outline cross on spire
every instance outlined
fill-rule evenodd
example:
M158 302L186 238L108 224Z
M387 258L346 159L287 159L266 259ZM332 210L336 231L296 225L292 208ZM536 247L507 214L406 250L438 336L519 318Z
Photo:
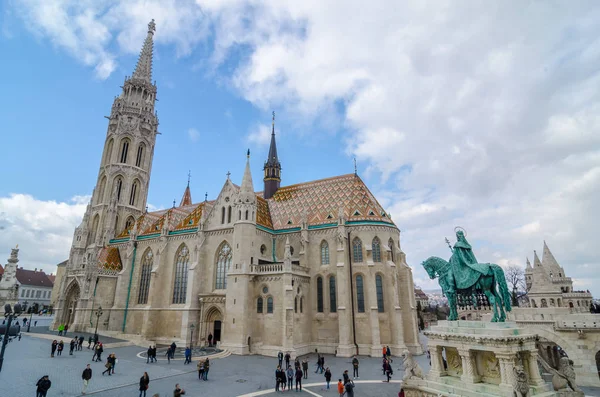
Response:
M230 178L231 173L228 171L226 175L227 175L227 179L231 179Z
M188 173L188 178L187 185L189 188L191 176L191 170L189 170Z
M356 157L354 157L354 174L357 175L357 164Z

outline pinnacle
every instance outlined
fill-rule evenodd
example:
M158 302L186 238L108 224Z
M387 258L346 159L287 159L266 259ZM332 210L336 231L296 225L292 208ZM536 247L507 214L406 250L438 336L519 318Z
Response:
M133 76L135 78L145 80L149 83L151 82L152 74L153 43L153 37L156 27L154 20L154 18L148 25L148 33L143 45Z

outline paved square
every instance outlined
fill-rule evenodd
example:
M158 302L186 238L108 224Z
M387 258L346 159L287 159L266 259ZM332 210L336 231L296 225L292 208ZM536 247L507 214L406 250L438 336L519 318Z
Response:
M50 340L24 335L21 341L12 341L7 345L4 364L0 374L1 396L35 396L35 382L43 375L49 375L52 385L47 397L64 396L81 396L82 381L81 374L87 363L91 363L93 374L87 394L96 397L112 397L139 396L138 383L144 371L148 372L150 379L150 387L146 396L172 396L175 384L179 383L186 391L186 396L215 396L222 397L245 396L275 396L283 393L274 393L274 372L278 363L276 358L257 356L233 356L212 360L208 382L198 380L195 363L186 366L182 360L172 360L170 365L163 355L157 364L146 364L146 360L138 357L138 353L145 351L142 347L130 346L106 349L103 358L113 351L119 359L114 376L100 375L104 369L103 363L91 362L92 352L86 348L70 356L67 348L60 357L50 358ZM360 357L359 377L356 382L355 395L369 397L395 397L398 393L403 372L400 359L393 359L394 376L391 383L384 383L381 368L381 360L377 358ZM310 368L308 379L302 381L306 385L302 393L287 392L283 394L322 396L337 396L336 388L337 380L346 368L352 373L350 359L325 355L325 366L330 368L332 375L331 390L326 391L323 374L314 374L316 355L308 355ZM427 373L429 365L425 356L414 357ZM589 396L600 396L600 390L584 389ZM64 338L66 345L70 338Z

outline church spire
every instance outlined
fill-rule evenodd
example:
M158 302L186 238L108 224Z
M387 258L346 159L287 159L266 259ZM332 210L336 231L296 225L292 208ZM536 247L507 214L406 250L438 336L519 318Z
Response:
M191 193L190 188L190 183L191 173L188 173L188 179L187 186L185 190L180 203L180 207L183 206L191 205L192 203Z
M274 123L275 121L275 112L273 112L272 125L272 133L268 157L264 167L264 190L263 195L265 199L271 198L280 187L281 177L281 165L278 159L275 135Z
M247 155L247 160L243 177L240 192L241 196L249 195L250 197L254 196L254 191L252 178L250 166L249 162L250 156L250 151L248 148Z
M133 78L144 80L151 84L152 72L153 42L153 37L156 27L154 20L153 18L148 25L148 32L136 66L135 70L133 74Z
M547 269L551 271L555 271L559 272L561 271L560 266L551 252L544 239L543 249L542 260L542 265Z

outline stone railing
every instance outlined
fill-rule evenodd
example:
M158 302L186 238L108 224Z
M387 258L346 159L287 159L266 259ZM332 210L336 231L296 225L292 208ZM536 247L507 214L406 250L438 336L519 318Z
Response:
M310 274L309 273L309 268L294 264L292 264L292 271L296 273Z
M592 294L585 291L575 291L567 293L563 293L563 300L570 299L592 299Z
M273 264L251 265L251 271L254 273L279 273L283 271L283 263L275 263Z
M552 277L551 279L552 283L571 283L572 281L573 280L569 277Z
M557 321L555 327L558 330L595 330L600 331L600 314L578 314L574 315L571 315Z

